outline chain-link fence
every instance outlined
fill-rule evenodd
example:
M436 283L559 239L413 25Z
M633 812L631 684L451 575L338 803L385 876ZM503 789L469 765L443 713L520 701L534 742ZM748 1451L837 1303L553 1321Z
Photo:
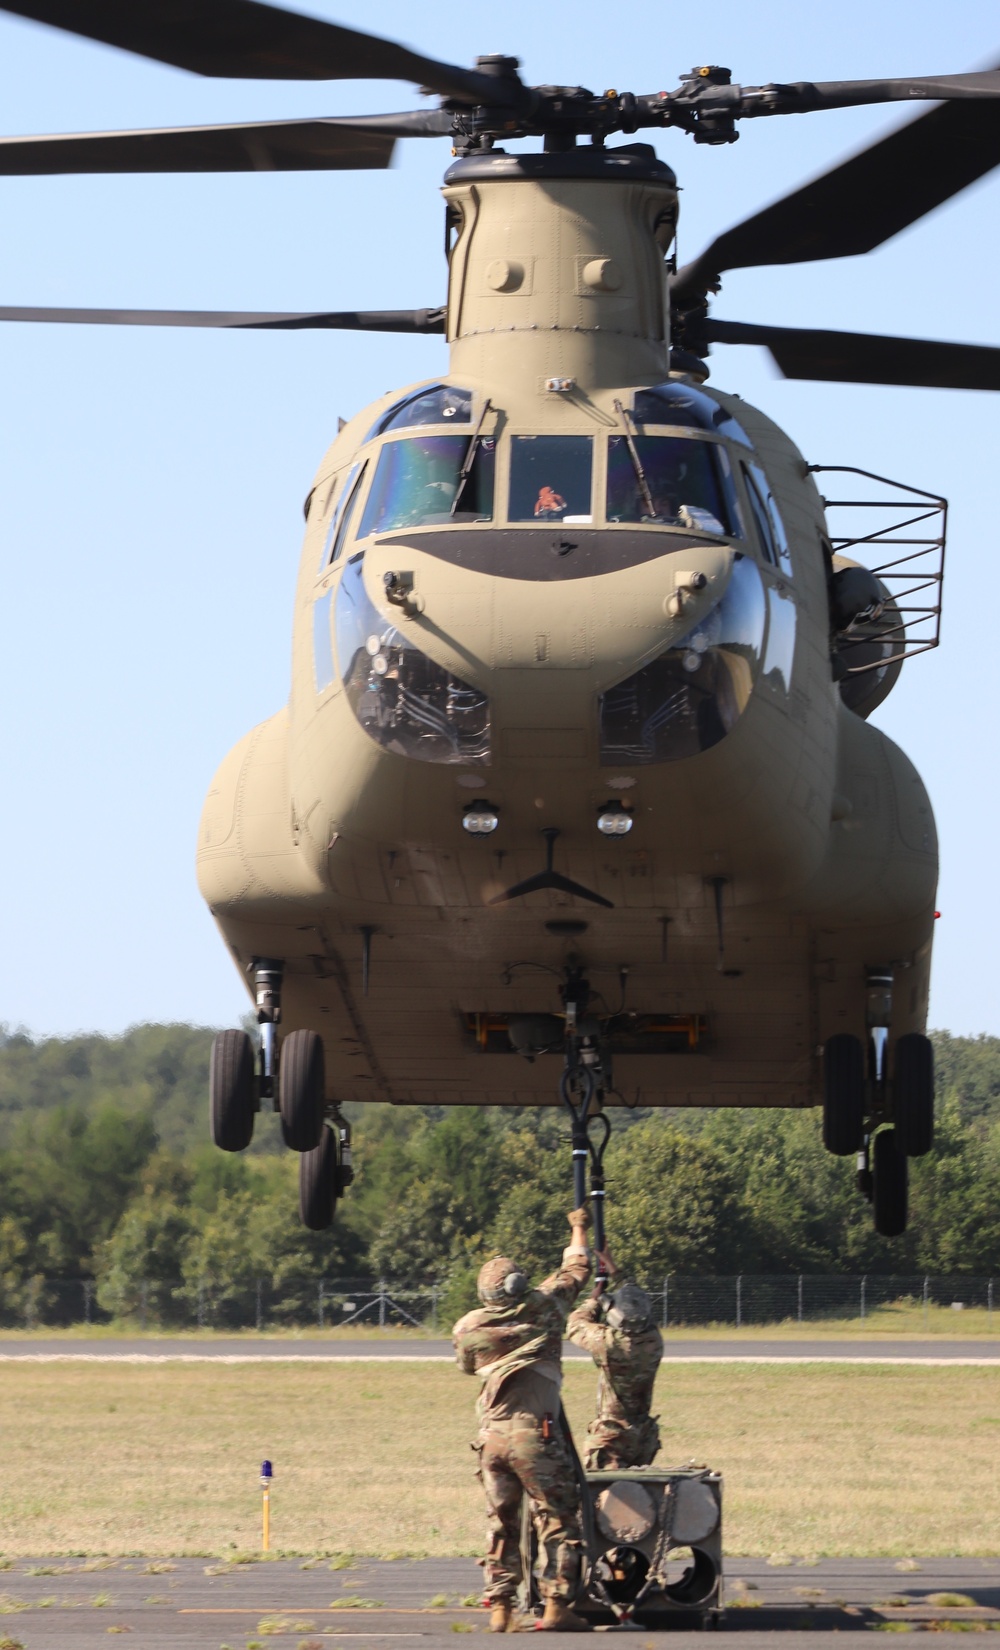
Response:
M907 1309L908 1322L930 1317L933 1308L985 1310L989 1328L993 1328L994 1280L986 1276L798 1275L739 1274L730 1276L695 1277L678 1275L647 1281L646 1286L658 1301L660 1320L664 1327L730 1325L736 1328L793 1322L805 1324L822 1321L865 1322L889 1307Z
M455 1303L444 1281L302 1278L281 1283L269 1279L159 1278L119 1284L106 1280L33 1278L13 1289L0 1283L0 1326L9 1329L42 1329L118 1323L140 1333L155 1330L241 1330L399 1328L446 1334ZM898 1316L901 1328L918 1329L942 1308L958 1312L975 1312L977 1328L1000 1332L1000 1298L993 1278L983 1276L785 1275L742 1274L729 1276L671 1276L643 1279L664 1329L715 1326L735 1328L796 1323L886 1324L887 1317Z

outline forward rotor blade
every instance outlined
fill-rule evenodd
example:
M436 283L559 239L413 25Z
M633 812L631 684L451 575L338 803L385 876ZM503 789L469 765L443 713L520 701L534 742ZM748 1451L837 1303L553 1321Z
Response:
M725 270L854 256L874 249L1000 164L1000 101L952 101L932 110L718 237L693 263L680 270L671 285L674 301L682 307L713 289Z
M434 61L393 42L254 0L5 0L2 10L205 76L289 80L398 79L465 101L506 102L503 83L494 78Z
M817 83L805 82L744 89L743 116L816 111L898 101L986 99L1000 97L1000 71L990 70L958 75Z
M0 321L76 324L276 330L330 329L427 334L444 333L445 312L442 308L392 311L310 313L189 311L11 307L0 307Z
M848 332L763 326L708 319L705 331L710 342L726 344L757 344L768 348L784 376L793 379L1000 391L1000 348Z
M34 136L0 139L0 175L222 172L308 170L382 169L390 166L395 140L370 126L360 128L334 119L244 123L142 131Z

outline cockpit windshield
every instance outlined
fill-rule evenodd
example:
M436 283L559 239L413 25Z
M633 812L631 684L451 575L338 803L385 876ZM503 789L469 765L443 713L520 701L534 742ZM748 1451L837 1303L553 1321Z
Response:
M496 438L465 435L428 435L395 441L382 448L357 537L420 525L439 525L492 519ZM458 491L473 440L475 444L471 466Z
M695 438L640 435L631 440L623 434L609 436L607 498L608 523L644 523L673 526L720 535L739 535L741 531L728 456L722 446Z
M583 524L592 524L592 486L593 440L590 436L567 435L563 436L514 436L511 443L509 517L510 521L562 521Z

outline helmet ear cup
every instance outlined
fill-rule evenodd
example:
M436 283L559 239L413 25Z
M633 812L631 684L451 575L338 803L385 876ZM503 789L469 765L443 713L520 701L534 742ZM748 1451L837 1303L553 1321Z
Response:
M528 1281L527 1276L522 1272L514 1270L508 1273L503 1281L503 1292L510 1300L521 1300L527 1291Z

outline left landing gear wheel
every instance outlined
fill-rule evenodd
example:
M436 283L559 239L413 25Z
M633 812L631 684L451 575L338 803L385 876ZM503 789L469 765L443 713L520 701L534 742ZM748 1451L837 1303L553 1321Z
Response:
M906 1230L908 1213L908 1158L897 1148L895 1129L880 1129L873 1139L873 1196L875 1229L882 1237L898 1237Z
M215 1036L211 1051L209 1084L211 1133L214 1145L228 1152L242 1151L251 1143L256 1109L253 1048L249 1037L244 1031L225 1030Z
M319 1144L313 1150L301 1153L299 1164L299 1205L301 1222L310 1230L319 1231L329 1228L333 1221L339 1186L339 1143L334 1127L324 1126Z
M325 1100L325 1075L323 1043L318 1033L307 1030L296 1030L287 1036L282 1045L279 1063L279 1100L283 1138L286 1145L297 1152L310 1152L320 1145L324 1122Z

